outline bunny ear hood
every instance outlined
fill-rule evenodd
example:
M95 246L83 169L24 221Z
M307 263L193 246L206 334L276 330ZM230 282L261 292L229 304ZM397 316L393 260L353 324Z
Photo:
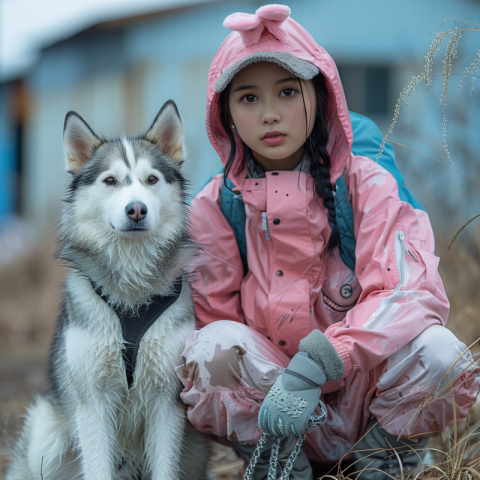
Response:
M208 81L206 126L210 141L225 164L230 152L230 143L219 119L218 99L220 94L240 70L252 63L265 61L276 63L301 79L308 80L321 73L326 77L329 93L328 120L330 137L327 147L331 157L331 178L334 183L344 169L346 161L351 152L352 134L350 119L343 89L337 68L333 60L328 54L311 36L304 28L290 17L290 7L273 4L259 8L255 14L235 13L225 19L224 26L232 31L217 51L210 68ZM237 156L235 163L229 174L233 182L240 188L246 173L243 163L243 144L239 139Z
M282 5L268 5L258 9L255 15L240 13L235 13L227 17L223 24L226 28L239 33L245 47L252 47L260 43L261 36L265 31L269 33L282 44L286 45L289 39L288 30L284 28L283 24L289 17L291 12L289 7ZM251 63L263 61L270 61L278 64L298 77L308 81L320 72L314 64L296 57L291 52L275 51L257 51L236 62L221 73L215 84L215 92L221 92L239 71Z

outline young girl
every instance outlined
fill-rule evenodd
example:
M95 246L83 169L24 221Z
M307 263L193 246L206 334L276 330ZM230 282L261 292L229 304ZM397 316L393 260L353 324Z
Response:
M192 228L200 249L191 270L198 329L188 340L183 356L185 363L176 371L186 387L180 396L189 407L188 416L195 428L232 442L239 454L248 459L263 430L285 437L281 450L287 457L298 436L307 430L305 420L316 407L320 396L329 414L326 423L310 431L292 472L292 479L312 478L309 462L332 463L342 458L366 432L369 422L377 423L356 448L387 448L405 443L418 448L426 443L418 440L451 425L454 417L451 387L432 403L426 394L439 392L455 378L456 420L466 417L479 389L479 370L465 346L445 326L450 307L437 269L432 228L426 213L408 203L394 176L370 158L352 155L352 127L341 82L334 61L290 15L289 7L268 4L253 15L237 13L227 17L224 25L233 31L222 44L210 66L206 125L210 140L224 164L224 175L215 175L192 202ZM356 266L353 271L343 263L335 206L336 184L344 180L353 212ZM227 178L234 184L234 192L245 207L247 262L246 272L234 232L221 210L222 187ZM372 467L388 471L390 461L383 451L367 458ZM410 447L402 453L404 469L417 465L419 457ZM300 411L276 408L279 398L296 398ZM264 478L267 460L261 460L255 478Z

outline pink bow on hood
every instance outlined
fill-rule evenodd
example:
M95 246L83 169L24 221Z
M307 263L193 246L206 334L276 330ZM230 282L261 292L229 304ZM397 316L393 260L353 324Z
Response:
M331 157L331 166L330 171L332 184L340 176L351 153L352 133L350 118L343 89L337 68L332 58L312 37L303 27L290 17L290 8L282 5L268 5L258 9L255 15L236 13L227 17L224 24L227 28L234 30L221 45L212 62L209 72L207 95L206 125L209 139L225 165L230 152L230 143L227 135L220 122L218 104L220 93L217 82L228 69L235 71L235 65L240 62L240 69L249 64L258 61L258 56L272 62L277 63L287 69L289 65L284 65L275 59L274 55L285 54L306 62L319 70L326 77L329 96L328 116L329 132L329 141L327 148ZM237 155L229 176L238 189L243 190L246 176L246 167L243 163L243 142L239 139L237 143ZM273 56L270 60L269 53Z
M282 24L290 15L291 11L289 7L282 5L273 4L264 6L258 9L255 14L235 13L226 18L223 25L230 30L240 32L245 46L250 46L258 43L261 35L265 28L276 38L282 43L286 44L288 40L288 32L283 28Z

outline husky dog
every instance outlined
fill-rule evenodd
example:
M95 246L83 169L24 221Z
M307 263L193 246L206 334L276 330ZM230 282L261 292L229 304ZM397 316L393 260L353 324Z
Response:
M194 313L190 290L184 270L195 250L188 232L188 206L186 202L185 180L181 172L183 157L183 128L174 101L167 101L144 136L109 140L98 136L76 112L69 112L65 118L64 135L67 169L72 175L60 224L60 233L56 257L72 269L65 283L63 300L50 357L50 393L38 397L30 408L7 475L8 480L39 479L41 471L47 480L82 478L86 480L135 479L204 479L208 457L208 441L186 421L185 408L179 400L180 383L173 369L179 365L186 338L194 328Z

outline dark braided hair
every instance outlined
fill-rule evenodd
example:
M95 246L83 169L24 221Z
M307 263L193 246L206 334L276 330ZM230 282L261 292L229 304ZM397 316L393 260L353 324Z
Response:
M316 193L322 200L327 212L328 221L332 231L327 244L327 252L340 246L340 236L336 220L335 201L332 184L330 180L330 156L327 150L329 135L327 124L328 116L328 91L325 77L320 73L312 79L316 98L317 111L313 128L305 143L305 152L311 160L310 172L314 180ZM234 164L237 151L236 135L232 132L229 100L231 84L230 84L219 94L218 103L218 112L221 128L217 128L214 135L223 138L227 137L230 143L230 152L224 170L224 182ZM306 122L308 119L302 83L299 78L300 88L304 105ZM305 130L309 131L308 123ZM319 161L315 161L318 157Z
M310 135L306 140L305 145L305 149L307 156L311 159L310 166L310 172L314 180L316 193L322 198L324 206L327 210L327 218L332 231L327 246L327 251L331 251L336 247L340 247L340 237L336 219L335 202L335 198L330 178L330 170L331 160L327 148L329 138L329 134L327 125L328 117L328 91L325 78L321 73L312 79L316 97L317 109L314 126ZM306 115L306 110L302 83L299 81ZM318 157L319 161L315 161Z

